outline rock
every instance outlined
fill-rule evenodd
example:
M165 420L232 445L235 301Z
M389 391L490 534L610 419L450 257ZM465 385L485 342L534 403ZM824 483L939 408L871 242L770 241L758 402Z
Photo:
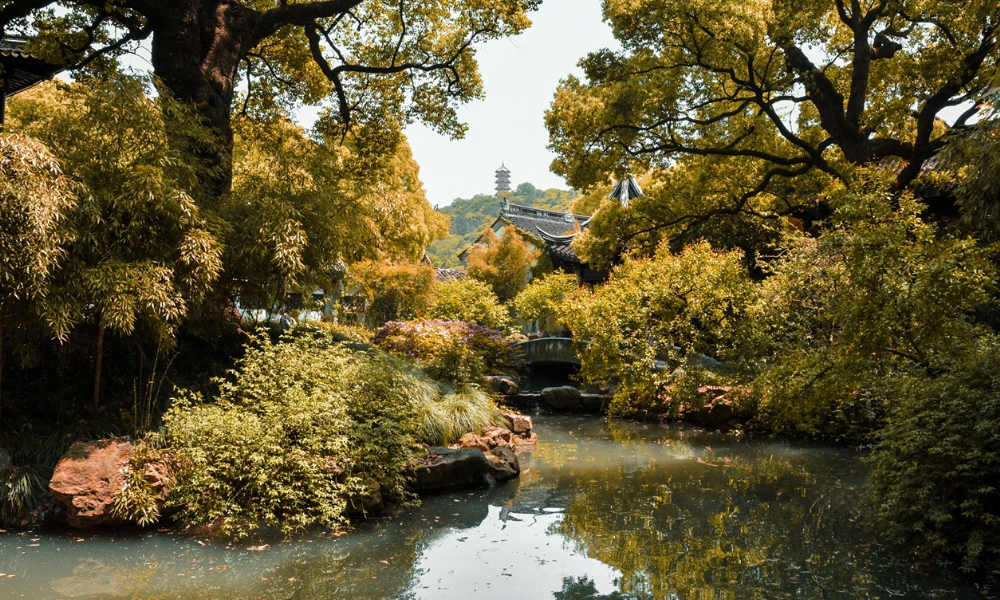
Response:
M0 447L0 471L8 469L12 467L12 460L10 455L8 451Z
M381 491L381 487L378 481L372 479L365 482L366 490L362 493L349 499L347 505L346 511L347 515L352 517L367 516L371 514L381 512L384 508L384 503Z
M497 482L503 482L514 478L518 476L520 472L520 468L517 456L512 448L507 445L501 445L492 449L485 455L490 464L491 469L490 476Z
M608 400L608 396L603 394L583 393L580 398L581 406L588 412L599 413L603 412Z
M532 432L527 437L515 436L513 444L514 446L515 453L519 454L525 452L531 452L536 449L538 438L536 433Z
M517 436L523 437L530 436L533 431L533 425L531 417L510 413L504 413L504 416L511 421L511 431Z
M74 443L56 465L49 487L50 492L65 507L68 524L74 527L83 528L100 525L119 525L123 521L111 514L113 499L124 487L124 475L135 452L132 442L119 439ZM163 462L152 462L146 465L144 474L162 508L171 480L168 469Z
M519 386L512 378L505 376L488 376L487 379L492 390L497 393L505 396L518 394L519 390Z
M487 439L474 433L470 432L462 436L458 443L458 448L472 448L477 449L483 452L488 452L490 449L490 445Z
M509 455L503 449L496 453L490 450L489 454L494 458L488 459L486 453L476 448L460 448L434 447L429 449L429 453L422 466L415 469L411 488L418 494L425 495L478 487L488 487L517 476L520 470L516 457L511 450ZM513 457L513 461L507 462L508 457ZM501 466L500 461L507 464Z
M579 389L571 386L563 386L559 387L554 387L544 388L541 393L541 397L542 401L552 408L563 410L570 409L576 409L580 407L581 393Z
M503 445L510 445L513 437L511 431L505 428L490 426L486 426L483 430L483 435L488 441L489 447L492 448Z

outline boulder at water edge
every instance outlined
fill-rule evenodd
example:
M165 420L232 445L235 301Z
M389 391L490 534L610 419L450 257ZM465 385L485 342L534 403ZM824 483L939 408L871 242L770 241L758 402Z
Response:
M579 389L571 386L562 386L558 387L549 387L542 389L541 396L542 401L550 407L554 409L564 410L579 409L581 405L581 393Z
M511 395L516 395L519 391L519 386L513 378L505 376L486 376L492 390L504 396Z
M491 449L488 454L476 448L461 448L431 447L423 464L415 470L411 486L416 493L425 495L478 487L488 487L516 477L520 471L516 457L511 450L509 453Z
M114 496L123 489L125 484L125 474L135 450L131 442L123 439L112 439L75 443L56 465L49 487L51 493L65 508L69 525L80 528L102 525L120 525L123 521L112 514ZM146 466L144 475L162 506L170 480L165 464L151 463Z

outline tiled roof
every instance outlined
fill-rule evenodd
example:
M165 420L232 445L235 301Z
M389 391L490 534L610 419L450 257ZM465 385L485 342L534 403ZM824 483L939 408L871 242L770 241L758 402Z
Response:
M539 238L543 238L547 233L549 236L570 234L578 230L578 225L586 222L590 217L511 204L508 204L503 207L501 218L509 222L518 229Z
M466 273L465 269L457 268L436 268L436 277L439 282L449 282L463 279L466 277Z
M3 65L7 82L7 96L13 95L53 76L60 69L33 56L23 50L24 41L9 39L3 39L0 43L0 61Z

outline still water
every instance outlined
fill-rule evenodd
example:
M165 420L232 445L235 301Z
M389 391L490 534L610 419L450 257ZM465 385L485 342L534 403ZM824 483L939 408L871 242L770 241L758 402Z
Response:
M535 418L541 442L520 480L495 489L437 497L386 518L370 521L342 537L319 533L253 550L159 531L94 535L0 534L0 598L62 599L71 598L323 600L332 599L520 599L588 600L611 599L944 599L983 598L974 587L909 571L868 532L856 509L865 471L853 452L814 446L740 441L729 436L681 428L605 422L593 417L542 417Z

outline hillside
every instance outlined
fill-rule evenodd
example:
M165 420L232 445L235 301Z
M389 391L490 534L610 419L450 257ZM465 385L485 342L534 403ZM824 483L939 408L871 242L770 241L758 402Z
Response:
M500 214L500 202L491 194L478 194L468 199L457 199L449 205L438 209L442 213L447 215L452 219L448 237L433 244L427 249L427 254L435 267L459 267L458 254L477 239L481 232ZM569 211L572 200L578 196L577 192L557 189L553 188L542 190L528 182L519 184L509 197L510 203L530 206L546 210Z

